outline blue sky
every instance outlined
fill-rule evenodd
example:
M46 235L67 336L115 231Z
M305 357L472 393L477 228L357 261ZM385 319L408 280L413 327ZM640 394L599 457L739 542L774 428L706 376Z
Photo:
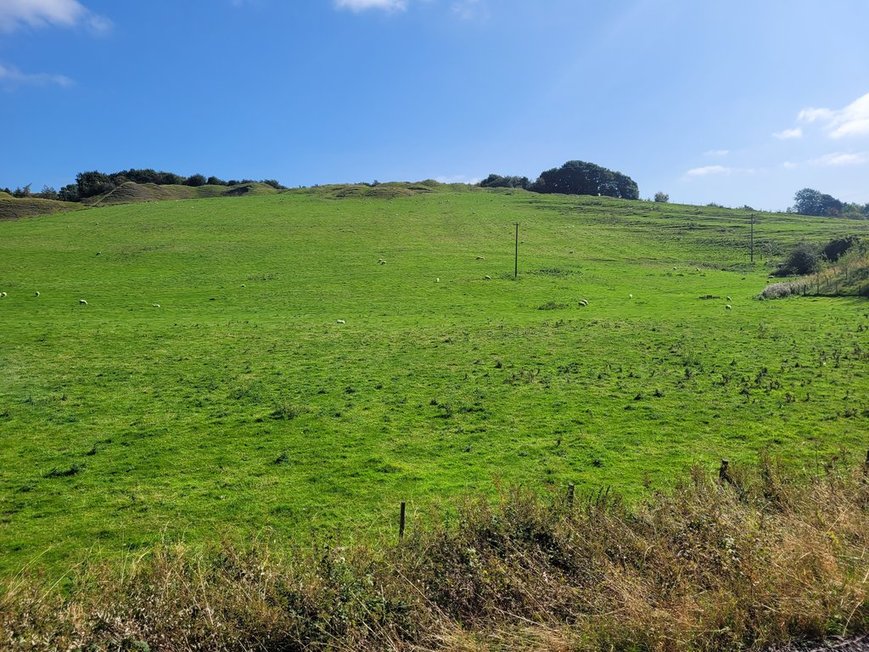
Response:
M865 0L390 0L0 0L0 186L64 186L80 171L144 167L233 178L276 178L288 186L335 182L436 179L473 182L491 172L530 176L571 159L586 160L627 173L637 181L643 198L662 190L678 202L785 209L799 188L812 187L847 201L869 203L869 3Z

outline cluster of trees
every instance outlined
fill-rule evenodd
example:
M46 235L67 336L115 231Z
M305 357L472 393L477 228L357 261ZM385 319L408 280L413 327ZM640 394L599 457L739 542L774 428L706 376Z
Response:
M206 185L234 186L239 184L258 183L268 184L277 189L286 189L275 179L254 180L250 179L234 180L224 180L214 176L207 177L201 174L195 174L187 177L173 173L148 169L131 169L113 173L104 173L97 171L82 172L76 175L76 182L62 187L59 191L46 185L40 193L32 193L29 185L14 190L0 189L18 198L33 197L66 201L78 201L108 192L125 183L132 182L141 184L152 183L159 185L185 185L195 187Z
M482 187L500 187L523 188L532 192L589 195L598 195L629 199L639 199L638 185L628 176L588 162L574 160L567 162L559 168L554 168L542 172L536 181L530 182L527 177L491 175L478 184Z
M845 217L869 219L869 203L864 205L843 202L829 195L810 188L805 188L798 191L795 195L795 205L789 211L804 215L832 217Z

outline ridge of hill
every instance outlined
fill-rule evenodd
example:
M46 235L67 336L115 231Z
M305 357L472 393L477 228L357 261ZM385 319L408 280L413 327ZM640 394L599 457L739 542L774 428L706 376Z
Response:
M43 199L34 197L16 198L6 192L0 192L0 220L19 219L101 206L146 202L225 197L252 196L275 194L281 192L268 184L256 182L239 184L230 187L219 185L207 185L195 187L183 185L160 185L152 183L140 184L133 182L127 182L106 193L78 202L71 202Z
M0 192L0 220L11 220L40 215L45 215L81 209L81 205L76 203L30 197L26 198L16 198L6 192Z

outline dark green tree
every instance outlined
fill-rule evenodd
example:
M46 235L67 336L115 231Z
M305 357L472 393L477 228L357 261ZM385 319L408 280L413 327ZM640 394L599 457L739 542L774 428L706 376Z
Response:
M568 161L563 166L544 171L530 189L544 193L553 193L587 195L599 195L629 199L639 199L639 192L637 184L628 176L588 162L580 161Z
M531 184L528 178L523 176L502 176L493 173L488 175L486 178L479 182L478 186L493 188L499 187L516 188L529 188Z
M204 175L198 174L194 174L187 178L184 185L195 187L206 185L207 179Z
M836 216L840 214L843 208L843 203L839 200L829 195L810 188L805 188L795 193L795 204L793 208L794 212L804 215L819 216Z
M77 192L79 199L87 198L108 192L114 189L115 185L107 174L96 171L78 173L76 177Z

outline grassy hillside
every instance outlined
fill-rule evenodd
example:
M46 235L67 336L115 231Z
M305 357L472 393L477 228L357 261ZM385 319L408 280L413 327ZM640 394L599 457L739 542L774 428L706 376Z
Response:
M81 208L79 204L38 198L15 198L7 193L0 191L0 221L40 215L44 215L74 210Z
M252 183L240 184L230 187L219 185L188 186L184 185L160 185L152 183L140 184L132 182L126 182L109 192L86 200L87 204L94 207L106 205L173 200L208 198L226 196L232 197L252 195L263 195L274 194L278 192L274 187L261 183Z
M264 195L274 194L278 192L273 186L261 183L246 183L229 187L220 185L194 187L182 185L172 185L142 184L127 182L107 193L89 198L81 203L50 200L38 198L15 198L7 193L0 191L0 220L14 219L51 214L65 211L78 210L84 207L92 207L121 204L188 199L198 199L224 196L229 197Z
M0 573L10 573L26 562L63 565L87 553L114 555L163 540L267 537L283 541L320 531L348 541L393 528L398 501L409 501L412 524L419 512L473 489L490 495L499 484L522 483L536 490L576 482L581 490L612 484L634 499L669 484L694 462L753 459L765 448L802 465L839 450L865 455L869 416L867 302L858 298L794 298L772 302L755 301L779 252L803 239L821 242L866 228L859 222L762 214L755 229L765 257L752 267L747 260L748 212L508 191L413 189L404 184L383 196L379 187L323 188L260 196L120 205L0 225L0 319L3 325L0 383ZM512 280L514 222L520 222L520 278Z

